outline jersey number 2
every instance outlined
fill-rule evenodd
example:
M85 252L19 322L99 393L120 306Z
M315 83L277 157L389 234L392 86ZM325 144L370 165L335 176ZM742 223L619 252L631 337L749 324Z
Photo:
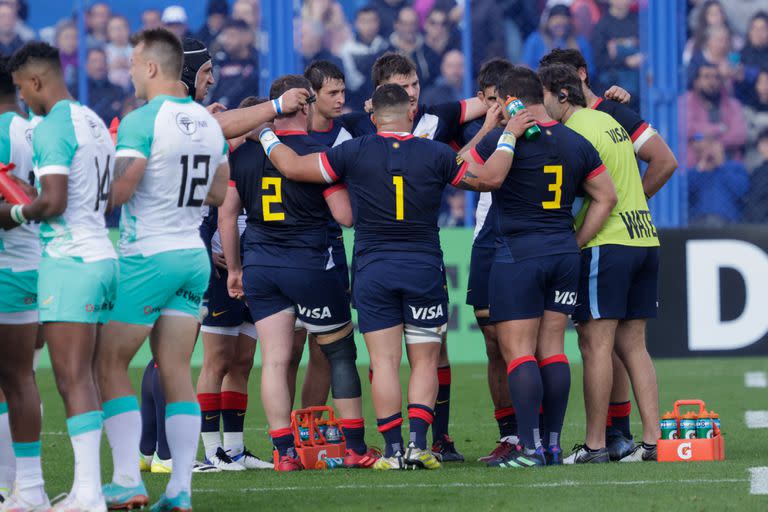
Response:
M177 207L200 207L203 203L203 199L195 199L195 193L197 186L208 184L209 175L210 155L196 155L192 156L193 162L192 166L195 171L202 165L204 165L204 177L195 177L190 180L189 187L189 194L185 205L184 200L186 191L189 172L189 155L182 155L180 161L182 168L182 173L180 189Z
M262 197L263 219L265 221L280 221L285 220L285 213L281 212L272 212L271 205L275 203L279 205L282 201L281 184L281 178L277 177L262 177L262 190L266 190L273 189L273 193L268 195L263 193Z
M562 165L551 165L549 166L544 166L543 172L546 174L550 173L555 174L555 182L548 185L548 189L550 192L554 192L554 199L549 201L543 201L541 206L545 209L558 209L561 207L562 185Z
M396 220L404 220L404 180L402 176L393 176L392 180L395 188L395 216Z

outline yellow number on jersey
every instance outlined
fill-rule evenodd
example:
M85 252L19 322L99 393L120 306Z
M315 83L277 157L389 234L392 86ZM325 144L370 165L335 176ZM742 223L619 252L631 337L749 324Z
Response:
M393 176L393 183L395 187L396 212L395 213L396 220L404 220L404 182L402 176Z
M541 206L545 209L558 209L561 207L562 185L562 165L551 165L544 167L543 171L545 174L550 173L555 173L555 182L548 185L548 189L550 192L554 192L554 199L550 201L543 201Z
M266 194L262 195L263 217L264 221L280 221L285 220L285 214L282 212L271 212L271 205L274 203L280 204L282 200L281 187L281 178L277 177L264 177L262 180L262 190L274 189L273 193L268 195Z

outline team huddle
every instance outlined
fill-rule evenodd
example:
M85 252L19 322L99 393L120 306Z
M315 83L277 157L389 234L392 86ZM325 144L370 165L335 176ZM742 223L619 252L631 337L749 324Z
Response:
M325 405L330 391L346 444L344 467L379 470L438 469L443 463L464 461L449 434L451 370L447 350L448 295L437 218L445 187L481 191L467 294L486 342L489 387L499 428L498 445L481 461L500 468L657 459L658 393L653 365L645 348L645 320L656 316L658 238L646 203L672 175L677 163L662 138L630 108L591 92L584 59L576 50L555 50L543 59L538 73L497 58L482 65L477 98L431 106L420 104L417 68L407 57L387 52L373 65L374 92L366 113L344 113L344 74L329 61L313 61L303 75L286 75L272 82L269 99L250 97L232 111L199 104L212 82L210 54L202 44L157 28L136 35L130 73L137 97L148 102L122 119L114 135L90 109L72 100L64 84L57 50L44 43L28 43L0 71L0 161L13 165L14 182L32 201L0 203L0 327L8 344L0 368L5 430L0 429L0 486L8 489L1 511L50 510L40 463L40 403L33 372L39 347L47 343L75 457L73 489L52 511L93 511L140 508L150 502L140 471L171 472L168 486L151 510L190 511L192 471L303 470L290 427L298 364L306 344L310 360L300 398L301 406ZM559 443L572 379L563 341L569 318L576 322L585 371L586 438L565 458ZM262 363L260 393L275 454L271 463L254 456L242 442L248 380L258 340ZM372 399L384 452L367 445L351 307L369 353ZM153 356L144 373L140 405L128 376L128 365L149 336ZM410 371L407 395L409 435L403 437L402 391L398 381L404 341ZM102 428L107 433L114 469L111 483L101 484L99 450ZM643 423L642 441L635 444L629 427L630 381ZM191 377L191 356L201 331L205 358L195 390ZM121 207L117 252L108 237L104 214ZM340 226L354 227L354 257L347 263ZM615 86L606 96L626 102L626 92ZM34 116L17 110L16 89ZM203 440L205 460L195 462L199 437ZM649 162L642 176L636 158Z

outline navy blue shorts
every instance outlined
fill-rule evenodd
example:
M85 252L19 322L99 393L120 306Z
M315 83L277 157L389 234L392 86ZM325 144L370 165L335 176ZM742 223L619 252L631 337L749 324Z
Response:
M244 290L250 312L255 322L287 309L294 308L296 316L310 332L321 333L351 321L349 297L335 269L326 270L274 267L250 265L244 268L243 281Z
M244 323L253 323L248 307L245 302L234 298L230 297L227 288L227 271L219 268L217 268L211 275L207 292L207 301L208 313L201 323L205 326L218 327L238 327ZM217 270L220 277L215 276Z
M659 247L637 247L617 245L603 245L582 250L581 273L579 292L579 304L573 316L574 321L581 322L599 318L624 320L633 319L655 318L657 314Z
M497 322L536 318L543 316L545 310L558 312L570 315L573 311L577 302L577 294L579 281L580 257L577 253L544 256L527 259L513 263L495 261L491 269L489 290L490 294L490 322Z
M346 264L340 265L336 264L332 270L336 273L341 284L344 290L349 294L351 293L350 282L350 276L349 269Z
M491 269L495 256L496 251L494 247L486 247L473 245L471 255L466 300L466 304L473 306L475 310L485 310L489 308L489 285Z
M438 327L448 322L448 297L443 266L416 260L391 260L382 259L372 261L355 269L352 295L358 314L359 330L363 333L389 328L401 324L408 324L419 327Z

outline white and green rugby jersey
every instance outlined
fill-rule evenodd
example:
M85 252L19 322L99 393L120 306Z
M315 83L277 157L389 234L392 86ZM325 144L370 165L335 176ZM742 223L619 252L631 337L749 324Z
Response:
M69 258L87 262L117 257L108 235L104 215L108 197L115 157L112 139L103 121L89 108L71 100L60 100L33 130L33 161L37 181L48 175L61 174L68 176L68 196L66 209L62 215L47 219L40 224L40 238L43 244L43 256L55 258Z
M35 180L32 162L32 125L30 121L13 112L7 112L0 115L0 162L7 164L11 163L15 165L10 174L33 185ZM12 230L0 230L0 268L9 268L15 272L34 270L38 268L41 251L39 236L39 224L28 222Z
M146 256L167 251L205 247L199 235L201 210L217 168L226 160L228 146L218 123L206 109L190 99L161 95L152 99L149 103L127 115L120 124L117 143L117 158L130 157L147 159L146 170L133 195L122 208L119 249L123 256L140 255Z

